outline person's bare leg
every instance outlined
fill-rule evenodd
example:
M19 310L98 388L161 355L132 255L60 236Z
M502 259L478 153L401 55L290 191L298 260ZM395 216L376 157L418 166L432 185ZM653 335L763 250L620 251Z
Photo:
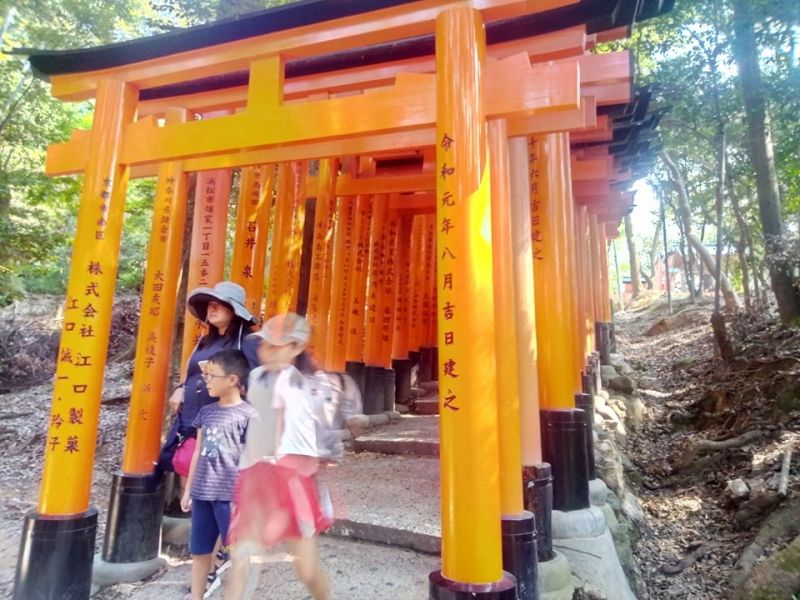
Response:
M233 549L230 556L231 566L228 575L225 581L224 592L224 600L242 600L246 589L249 571L250 557L238 555Z
M290 549L294 557L294 568L297 575L307 588L314 600L330 600L331 596L330 582L318 559L316 536L310 538L294 538L288 541Z
M213 550L212 551L213 560L212 561L212 569L216 569L220 566L218 563L217 555L222 547L222 541L220 536L218 536Z
M205 592L207 579L212 563L212 554L204 554L202 555L193 555L192 560L191 587L191 592L192 600L202 600Z

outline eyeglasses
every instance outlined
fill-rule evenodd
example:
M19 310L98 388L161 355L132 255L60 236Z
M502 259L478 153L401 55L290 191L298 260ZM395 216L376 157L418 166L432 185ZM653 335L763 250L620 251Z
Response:
M203 373L203 378L205 379L224 378L228 376L224 374L220 375L208 373Z

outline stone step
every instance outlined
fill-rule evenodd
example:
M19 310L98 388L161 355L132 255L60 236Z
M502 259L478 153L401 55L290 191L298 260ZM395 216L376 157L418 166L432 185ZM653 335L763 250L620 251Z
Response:
M389 455L410 455L432 457L439 457L439 435L438 426L439 420L437 415L404 415L387 425L371 429L359 435L352 441L351 446L355 452L372 452Z
M422 398L412 400L411 409L414 414L423 415L432 415L439 414L439 403L438 398Z
M324 535L335 537L377 543L412 550L428 554L439 555L441 546L441 540L439 536L405 529L345 519L335 519L334 524Z
M352 447L355 452L370 452L388 455L405 455L439 457L439 441L382 439L358 438L353 442Z

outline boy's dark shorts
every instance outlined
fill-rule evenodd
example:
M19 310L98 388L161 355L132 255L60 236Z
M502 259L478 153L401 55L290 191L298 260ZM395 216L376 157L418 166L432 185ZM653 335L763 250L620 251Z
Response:
M221 537L223 547L227 546L228 531L231 514L231 501L223 500L216 500L212 501L197 499L192 499L192 505L190 551L193 555L212 554L218 536Z

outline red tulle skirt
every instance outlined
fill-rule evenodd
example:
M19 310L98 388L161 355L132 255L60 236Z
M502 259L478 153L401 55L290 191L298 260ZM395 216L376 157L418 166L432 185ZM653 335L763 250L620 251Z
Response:
M288 460L282 460L277 464L261 462L239 472L235 490L235 497L229 532L229 542L234 545L252 543L267 548L291 538L309 537L327 530L334 521L328 498L320 502L319 491L309 470Z

